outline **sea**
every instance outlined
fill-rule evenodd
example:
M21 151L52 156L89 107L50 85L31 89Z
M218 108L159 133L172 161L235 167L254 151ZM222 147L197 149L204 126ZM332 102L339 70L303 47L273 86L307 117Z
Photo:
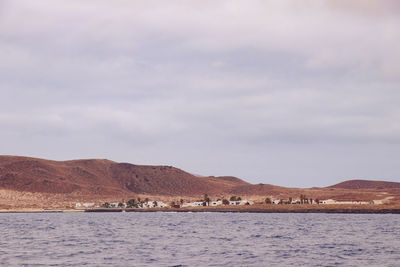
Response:
M301 214L287 213L283 214L261 213L153 212L140 213L136 212L116 213L0 213L0 266L400 266L400 215L388 214Z

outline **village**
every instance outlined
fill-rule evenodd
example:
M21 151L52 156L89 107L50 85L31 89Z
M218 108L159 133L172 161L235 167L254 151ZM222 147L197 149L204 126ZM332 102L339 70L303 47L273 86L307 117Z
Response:
M290 197L286 199L275 199L271 197L267 197L263 202L256 202L249 200L243 199L239 196L231 196L229 200L224 198L213 201L205 194L203 199L190 202L186 202L182 199L168 203L161 201L153 201L148 198L143 199L139 198L132 198L126 202L123 200L120 202L104 202L98 203L90 202L76 203L75 208L78 209L105 208L114 208L127 209L125 208L134 209L132 208L140 209L163 208L186 208L205 207L228 206L242 206L258 204L269 205L368 205L387 204L388 200L358 201L339 201L331 199L321 200L317 199L307 198L302 194L297 200Z

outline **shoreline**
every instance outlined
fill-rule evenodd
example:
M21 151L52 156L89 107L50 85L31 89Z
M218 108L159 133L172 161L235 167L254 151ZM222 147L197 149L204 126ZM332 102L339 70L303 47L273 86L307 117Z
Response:
M315 213L338 214L400 214L400 206L396 205L395 206L377 207L361 207L358 205L354 206L338 207L339 206L331 207L322 206L316 207L289 207L283 206L279 207L273 206L233 207L207 207L185 208L153 208L149 209L125 208L103 208L81 209L67 209L63 208L57 209L58 208L50 209L34 209L24 208L6 209L0 210L0 214L3 213L54 213L97 212L105 213L122 212L135 212L139 213L144 212L158 212L175 213L179 212L196 213L208 212L225 213Z
M208 208L204 209L200 208L194 209L181 209L157 209L159 210L151 209L122 209L118 210L102 209L89 209L84 211L87 212L140 212L154 212L191 213L210 213L208 212L217 213L315 213L338 214L400 214L400 208L388 209L329 209L299 209L295 210L283 209L250 209L252 208L244 209L234 209L230 208L218 209L210 209Z

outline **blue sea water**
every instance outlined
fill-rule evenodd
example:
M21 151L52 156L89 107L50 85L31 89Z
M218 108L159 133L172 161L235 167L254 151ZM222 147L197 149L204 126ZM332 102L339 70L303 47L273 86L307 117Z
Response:
M170 213L157 212L153 213L70 213L0 214L0 266L7 266L237 266L400 266L400 216L387 214L372 215L348 214L270 214L248 213Z

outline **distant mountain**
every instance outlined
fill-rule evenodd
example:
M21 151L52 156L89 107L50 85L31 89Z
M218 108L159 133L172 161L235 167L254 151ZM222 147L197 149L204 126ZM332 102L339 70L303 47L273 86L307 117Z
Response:
M354 180L345 182L326 188L288 188L265 184L250 184L238 178L229 176L216 177L212 176L206 177L191 174L180 169L170 166L149 166L120 163L104 159L89 159L65 161L56 161L34 158L15 156L0 156L0 189L31 193L39 193L40 197L34 203L46 203L47 206L52 203L51 197L57 196L57 201L85 199L120 199L133 196L138 194L152 196L156 199L162 198L189 197L197 198L206 193L216 199L222 196L228 197L232 195L255 197L261 199L270 196L285 198L297 198L302 194L310 198L347 200L351 199L366 200L381 199L380 191L372 192L368 189L396 189L384 194L384 197L393 196L395 201L400 201L400 183L377 181ZM0 191L0 205L3 198L3 206L17 201L14 196ZM353 189L352 191L341 189Z
M237 186L250 185L237 177L199 177L170 166L147 166L124 163L118 163L103 159L95 159L64 161L54 161L34 158L14 156L0 156L0 189L6 189L19 191L45 193L59 193L64 194L77 193L93 195L119 195L129 193L174 196L193 196L205 194L218 194L230 191Z
M379 181L365 180L348 180L328 187L328 188L347 189L387 189L400 188L400 183L396 182Z

